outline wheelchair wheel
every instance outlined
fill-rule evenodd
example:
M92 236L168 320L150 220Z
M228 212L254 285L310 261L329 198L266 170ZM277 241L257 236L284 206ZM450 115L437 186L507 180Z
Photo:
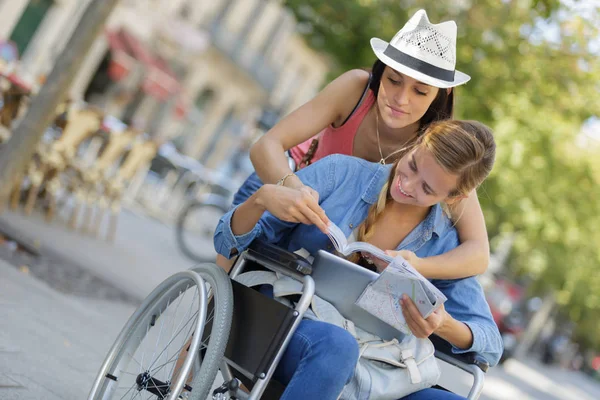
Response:
M228 211L228 207L220 202L211 203L197 202L192 202L184 208L177 218L176 229L176 238L178 246L185 256L196 262L214 262L215 256L213 249L213 239L214 231L222 215Z
M222 358L229 334L233 301L230 282L224 271L215 265L200 265L193 271L182 271L166 279L148 296L128 321L109 352L92 387L89 399L177 399L182 391L188 393L190 399L205 399L218 371L218 364ZM213 306L208 313L208 307L210 300Z

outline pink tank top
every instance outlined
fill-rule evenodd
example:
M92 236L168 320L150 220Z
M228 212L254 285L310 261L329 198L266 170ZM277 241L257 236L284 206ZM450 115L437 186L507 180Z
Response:
M312 164L320 159L332 154L339 154L352 155L354 138L360 125L367 113L374 104L375 98L373 91L369 89L364 99L347 121L341 126L336 128L330 125L314 137L290 149L290 154L296 163L299 169L306 166L301 164L302 159L307 152L313 140L317 139L319 140L317 149L311 161Z

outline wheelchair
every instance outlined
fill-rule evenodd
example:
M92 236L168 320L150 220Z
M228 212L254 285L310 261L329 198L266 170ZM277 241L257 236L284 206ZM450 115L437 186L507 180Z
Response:
M106 357L95 380L88 399L186 399L203 400L210 398L218 400L235 399L279 399L285 388L282 384L271 378L294 332L308 309L315 291L315 284L310 275L313 267L306 259L270 244L255 242L239 256L229 275L215 264L202 264L172 275L155 288L128 320ZM257 289L244 286L234 279L241 273L255 270L268 270L294 278L303 283L303 291L295 300L295 307L291 308L263 294ZM490 365L476 353L452 354L450 344L437 337L433 337L437 358L472 375L474 380L467 398L477 400L483 387L484 375ZM223 379L222 386L214 383L219 370Z

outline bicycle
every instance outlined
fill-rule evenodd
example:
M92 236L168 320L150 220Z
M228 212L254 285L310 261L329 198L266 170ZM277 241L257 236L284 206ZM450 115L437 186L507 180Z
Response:
M183 254L192 260L201 263L214 261L215 257L211 255L206 255L207 242L212 247L212 240L215 229L221 216L231 209L234 194L238 189L237 185L230 182L222 178L209 180L205 183L209 188L209 193L204 194L199 200L193 200L186 204L181 210L177 218L176 227L176 239L179 247ZM291 170L295 170L296 164L288 153L288 163Z
M196 262L205 262L214 261L214 257L206 252L207 247L212 248L212 242L214 231L220 218L224 214L230 209L233 196L232 192L217 191L206 194L199 200L193 200L187 203L182 209L177 218L175 231L176 239L179 248L185 256Z

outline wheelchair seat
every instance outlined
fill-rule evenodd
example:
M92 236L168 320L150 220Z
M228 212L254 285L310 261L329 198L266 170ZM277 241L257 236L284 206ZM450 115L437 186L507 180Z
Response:
M226 383L237 378L246 388L251 389L250 395L243 394L235 387L235 398L279 399L285 387L271 378L277 364L298 324L307 308L314 293L314 283L310 277L312 266L305 258L271 244L254 241L248 249L239 256L230 273L234 296L234 306L232 326L229 340L225 354L225 364L222 373ZM233 279L243 272L265 269L274 271L304 282L305 291L297 304L301 307L293 309L260 293L258 289L246 287ZM453 354L450 344L433 334L431 338L436 350L436 357L473 375L474 383L469 394L469 399L477 399L483 387L484 374L490 366L483 357L475 353Z

